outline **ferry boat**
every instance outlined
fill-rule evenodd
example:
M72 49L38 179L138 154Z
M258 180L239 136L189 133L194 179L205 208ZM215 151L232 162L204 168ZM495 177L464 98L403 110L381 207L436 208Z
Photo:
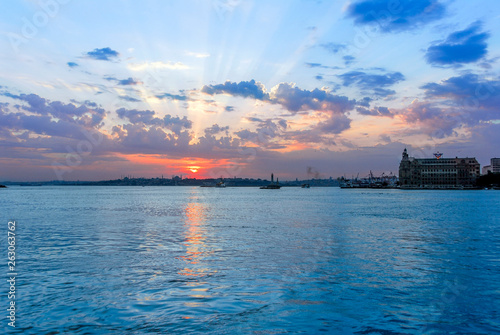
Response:
M274 183L274 176L272 172L271 177L271 183L268 185L260 187L260 189L279 189L282 187L279 185L279 181L277 177L276 183Z

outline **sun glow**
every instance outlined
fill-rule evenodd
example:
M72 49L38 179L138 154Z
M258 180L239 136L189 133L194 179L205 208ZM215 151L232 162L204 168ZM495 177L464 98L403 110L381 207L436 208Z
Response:
M190 171L193 173L197 173L200 168L199 166L189 166L188 169Z

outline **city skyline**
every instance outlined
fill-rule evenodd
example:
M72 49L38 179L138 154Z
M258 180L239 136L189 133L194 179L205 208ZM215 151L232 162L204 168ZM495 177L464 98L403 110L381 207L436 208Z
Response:
M107 3L47 0L38 2L26 1L4 4L0 16L0 41L3 51L0 63L0 180L105 180L127 175L147 177L182 175L191 178L245 177L266 178L272 171L284 179L328 178L372 171L396 173L405 146L411 156L425 158L440 150L447 157L476 157L481 166L489 164L490 158L500 156L494 143L500 143L500 85L498 69L500 40L499 5L496 1L365 1L241 1L237 0L170 2L159 1Z

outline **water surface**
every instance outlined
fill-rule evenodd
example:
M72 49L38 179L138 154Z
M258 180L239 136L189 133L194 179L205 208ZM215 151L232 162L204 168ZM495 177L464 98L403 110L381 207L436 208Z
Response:
M0 191L2 248L6 251L7 219L17 219L17 271L17 331L29 334L139 334L162 333L265 334L298 333L371 334L491 334L500 332L500 191L444 191L348 190L333 188L262 190L254 188L124 187L13 187ZM6 311L8 301L4 295L2 307ZM11 331L4 318L3 330ZM3 280L2 292L9 290Z

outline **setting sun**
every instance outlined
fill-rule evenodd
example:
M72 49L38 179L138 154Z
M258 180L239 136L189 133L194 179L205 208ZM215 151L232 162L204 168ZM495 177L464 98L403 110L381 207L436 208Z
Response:
M188 167L189 168L187 169L193 173L197 173L200 168L199 166L192 166Z

